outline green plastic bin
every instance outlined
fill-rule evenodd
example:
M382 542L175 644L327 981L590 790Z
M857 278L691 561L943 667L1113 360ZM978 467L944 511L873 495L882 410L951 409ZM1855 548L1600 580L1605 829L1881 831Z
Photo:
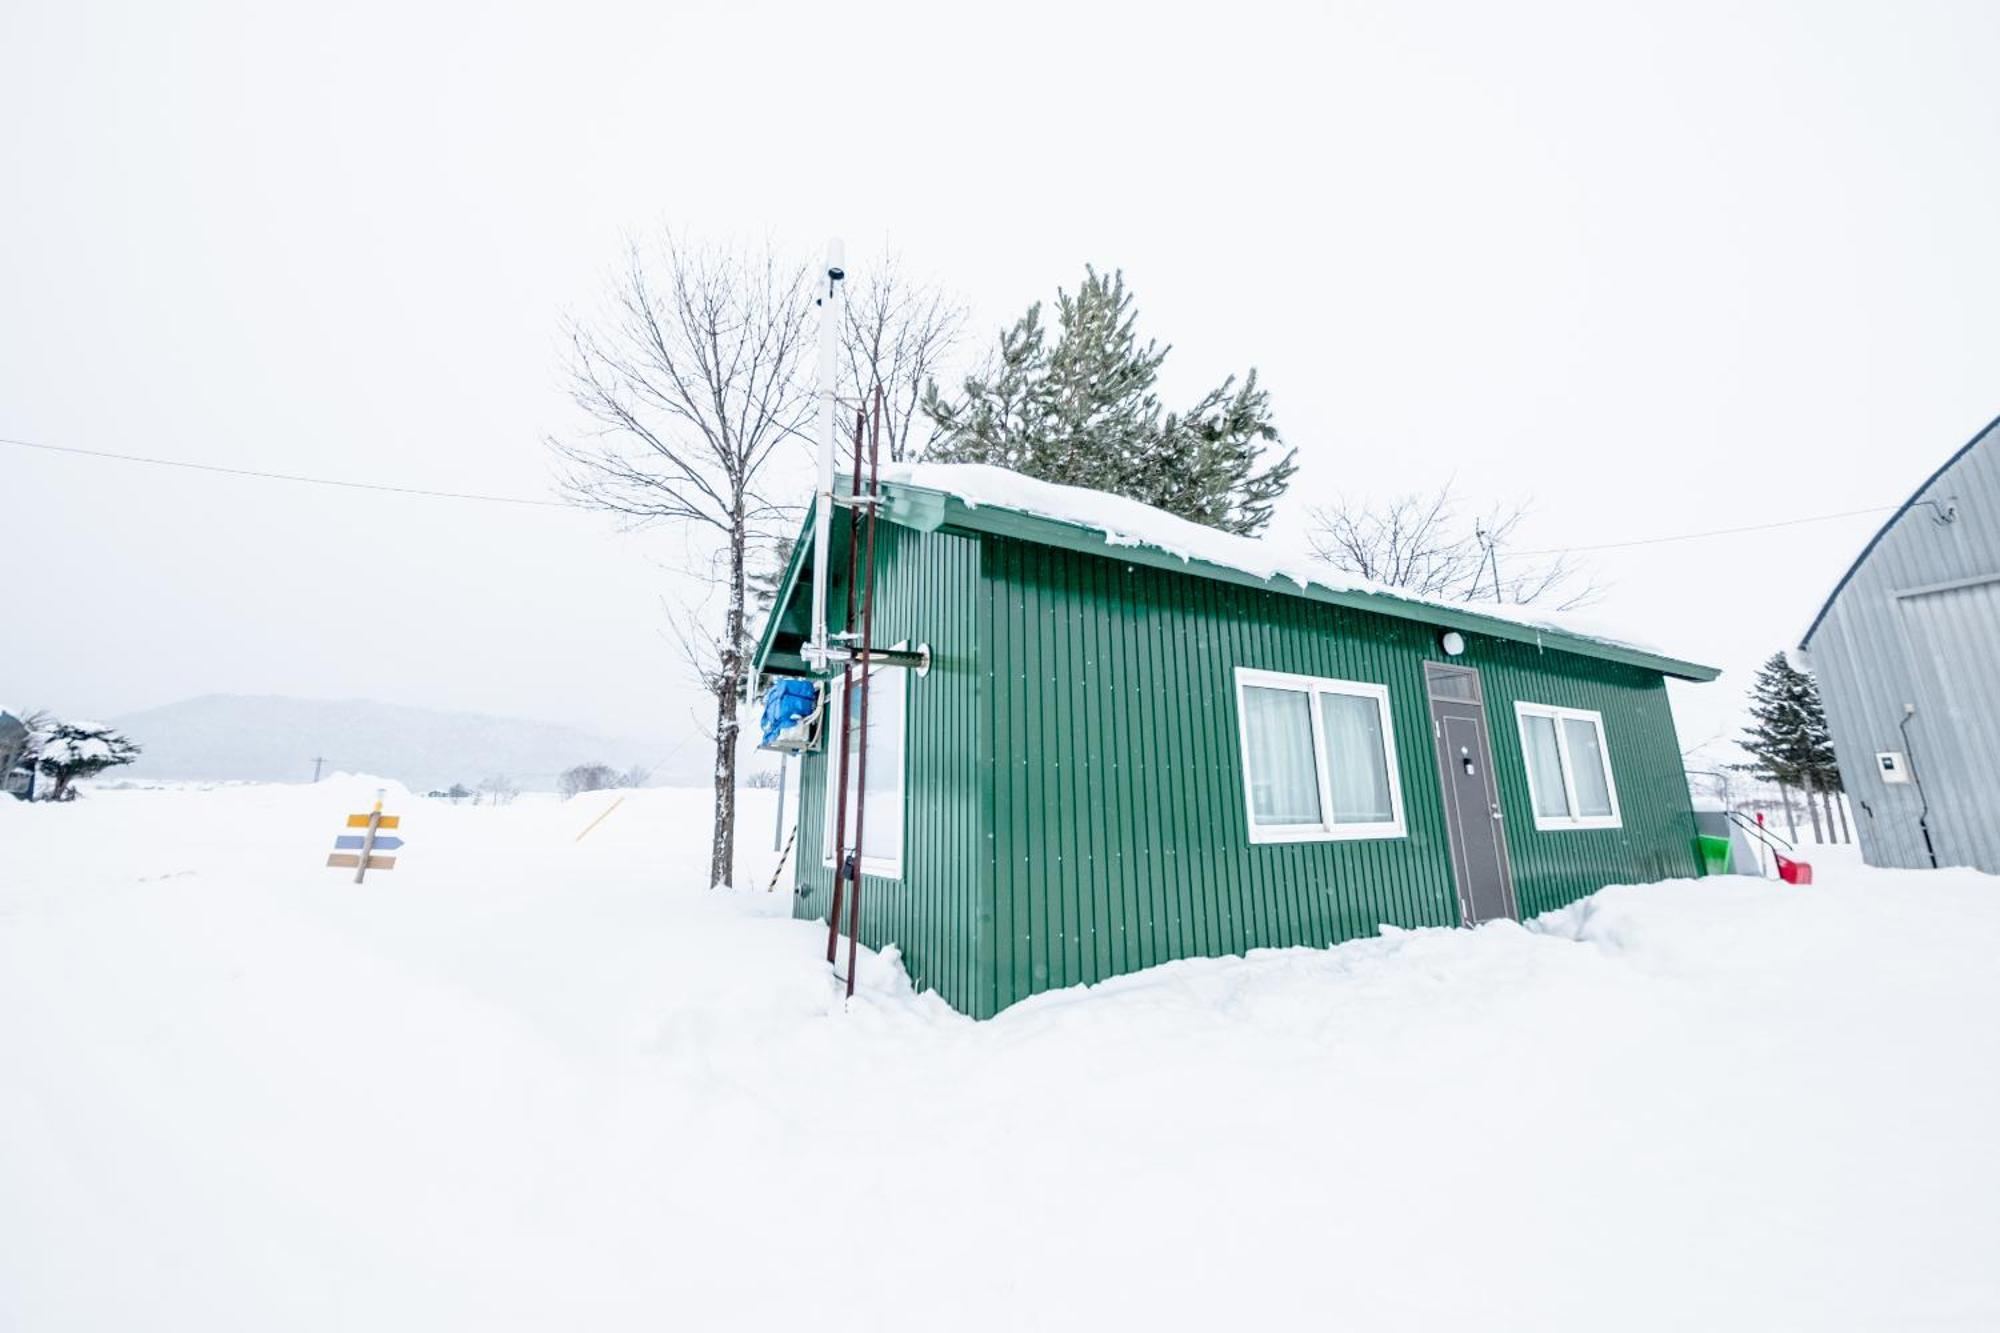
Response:
M1705 875L1726 875L1731 873L1731 840L1725 836L1697 835L1697 843Z

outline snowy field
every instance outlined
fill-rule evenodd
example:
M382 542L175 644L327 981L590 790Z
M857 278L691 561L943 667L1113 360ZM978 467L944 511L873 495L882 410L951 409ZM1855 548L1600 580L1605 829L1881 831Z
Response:
M1351 1328L1867 1330L2000 1327L2000 882L1970 873L1873 873L1826 855L1810 890L1735 879L1615 889L1535 926L1398 933L1337 948L1178 964L1094 989L1051 994L978 1025L909 990L890 960L874 960L851 1008L833 999L816 928L787 920L787 891L769 895L771 793L745 796L746 891L706 892L704 793L638 792L577 843L609 795L472 809L390 794L407 840L397 869L360 887L321 865L343 814L366 808L373 784L344 778L316 786L98 792L67 808L0 802L0 1327L7 1330Z

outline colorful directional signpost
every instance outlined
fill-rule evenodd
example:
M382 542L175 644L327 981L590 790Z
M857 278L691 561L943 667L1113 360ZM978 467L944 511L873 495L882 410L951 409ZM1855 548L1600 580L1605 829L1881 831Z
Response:
M400 816L382 814L382 794L379 790L373 808L369 813L348 815L346 825L350 829L362 829L362 833L337 835L334 850L325 863L331 868L351 868L355 870L354 883L362 883L369 869L388 871L394 868L396 859L393 855L381 855L384 851L391 852L403 846L401 837L382 835L382 831L399 828Z

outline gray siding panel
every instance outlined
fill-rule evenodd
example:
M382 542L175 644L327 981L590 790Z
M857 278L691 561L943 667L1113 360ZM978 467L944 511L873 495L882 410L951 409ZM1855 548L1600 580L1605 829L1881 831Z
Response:
M1826 701L1829 724L1855 810L1863 853L1869 864L1906 868L1930 865L1918 817L1928 797L1930 830L1940 864L1971 865L2000 874L2000 450L2000 423L1995 423L1925 485L1876 540L1839 590L1807 642L1808 655ZM1907 751L1920 784L1884 784L1873 760L1880 751ZM1956 519L1942 523L1940 508L1955 507Z

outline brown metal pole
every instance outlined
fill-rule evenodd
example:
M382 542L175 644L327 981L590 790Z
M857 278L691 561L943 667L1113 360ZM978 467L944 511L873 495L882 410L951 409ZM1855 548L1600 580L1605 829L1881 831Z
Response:
M353 884L363 884L382 815L379 800L369 816L361 850L357 860L357 866Z
M860 708L861 748L859 767L860 802L857 807L855 869L849 903L850 920L848 969L846 993L851 999L855 988L862 880L860 870L866 791L865 780L868 751L868 712L871 692L869 658L872 647L872 612L875 574L874 551L879 505L867 505L864 569L865 584L862 602L862 631L859 653L861 660ZM882 406L882 393L878 383L875 394L874 417L870 434L869 467L869 496L878 496L879 450ZM857 456L857 480L859 472L859 460Z
M848 792L848 769L851 731L849 702L853 673L852 657L843 663L840 696L840 728L839 779L836 796L836 818L834 872L828 922L827 961L830 967L836 963L840 914L843 901L843 883L847 874L846 819ZM851 517L846 593L846 613L843 623L843 632L851 632L854 621L854 611L857 553L855 519ZM864 413L857 409L854 439L854 465L850 494L858 497L860 488L860 461Z
M379 788L368 820L353 882L357 884L363 883L382 817L383 792Z

